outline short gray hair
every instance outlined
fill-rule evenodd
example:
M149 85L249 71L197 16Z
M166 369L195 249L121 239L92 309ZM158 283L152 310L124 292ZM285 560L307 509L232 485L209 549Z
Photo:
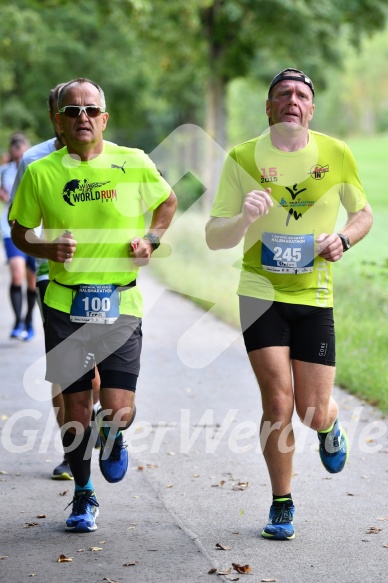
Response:
M62 109L64 98L67 92L73 84L74 85L79 84L88 83L94 86L98 91L100 98L100 103L102 110L106 111L106 104L105 97L104 93L102 89L98 84L91 80L87 78L78 78L71 80L61 86L58 93L58 109Z

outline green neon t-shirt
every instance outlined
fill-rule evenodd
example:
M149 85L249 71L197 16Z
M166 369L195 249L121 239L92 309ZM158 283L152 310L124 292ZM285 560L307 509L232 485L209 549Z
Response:
M103 153L86 163L69 156L66 147L29 165L18 188L12 208L11 218L26 228L35 228L43 221L45 238L52 241L66 230L71 232L78 243L72 262L66 264L49 261L50 282L45 295L45 302L51 307L69 313L74 291L56 284L54 280L64 285L71 286L82 284L113 284L124 286L136 279L139 269L128 256L128 246L131 239L137 236L142 237L145 232L144 215L146 211L152 211L168 198L171 189L148 156L142 150L126 148L104 142ZM142 295L137 286L120 293L120 313L142 317Z
M274 205L267 215L262 216L249 227L244 240L244 254L238 294L281 302L327 307L332 307L333 300L331 263L316 255L315 239L321 234L334 232L341 203L349 213L355 213L363 209L367 203L353 155L345 143L320 133L309 130L309 140L306 148L293 152L280 151L272 145L269 132L235 147L226 159L218 190L211 212L212 217L231 218L241 213L245 196L252 190L263 190L269 187Z

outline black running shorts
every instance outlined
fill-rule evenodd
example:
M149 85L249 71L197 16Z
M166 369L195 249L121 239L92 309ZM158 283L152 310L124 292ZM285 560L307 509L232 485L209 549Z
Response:
M268 301L246 296L240 296L240 320L245 344L247 352L271 346L290 346L290 358L307 362L335 366L335 336L333 312L333 308L324 308L311 306Z
M101 388L120 388L134 391L139 373L142 341L141 319L131 315L122 315L112 324L80 324L72 322L69 318L69 314L46 306L45 338L46 352L46 380L60 384L64 394L91 390L91 382L94 377L94 368L97 363L101 379Z

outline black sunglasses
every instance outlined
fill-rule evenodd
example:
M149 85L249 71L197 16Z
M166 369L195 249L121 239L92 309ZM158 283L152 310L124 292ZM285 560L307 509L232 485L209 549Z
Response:
M90 118L95 118L106 112L101 107L93 105L85 106L68 105L60 109L58 113L64 113L65 116L71 118L77 118L83 112Z

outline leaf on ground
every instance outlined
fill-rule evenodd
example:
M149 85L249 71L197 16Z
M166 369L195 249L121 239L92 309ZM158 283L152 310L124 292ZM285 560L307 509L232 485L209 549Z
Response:
M73 560L73 558L65 556L64 554L61 554L57 559L56 561L59 563L66 562L72 562Z
M165 487L167 488L173 488L174 485L172 484L170 484Z
M97 542L100 544L105 544L106 541L102 540Z
M0 560L4 560L5 559L9 557L7 556L0 556Z
M0 475L8 475L8 472L6 471L0 470Z
M377 520L382 521L388 521L388 517L378 517Z
M70 490L66 490L60 493L58 494L61 496L65 496L68 492Z
M89 550L93 552L97 552L103 550L103 548L101 547L90 547L90 549Z
M140 465L136 468L140 471L143 471L144 470L144 466Z
M138 564L138 561L131 561L129 562L125 563L122 565L126 567L130 566L134 566Z
M194 479L195 478L199 478L201 476L198 474L193 474Z
M227 580L230 581L238 581L239 579L239 577L237 577L233 575L234 576L227 577Z
M238 482L238 484L234 486L233 486L232 490L235 491L241 491L246 490L249 484L249 482Z
M366 532L366 534L377 534L383 530L381 528L372 526L371 528L370 526Z
M346 492L346 495L349 496L354 496L354 494L350 492Z
M46 515L44 514L38 514L36 518L41 519L46 518Z
M25 528L29 528L33 527L38 526L38 523L34 522L29 522L31 523L24 523L26 524L22 527Z
M77 552L82 553L80 552L84 552L87 550L83 548L80 549L78 549Z
M220 575L229 575L231 572L231 568L226 568L228 569L225 569L217 571L217 574Z
M260 580L262 581L260 582L265 583L276 583L278 580L274 578L264 578Z
M208 574L213 574L217 572L217 569L215 568L211 568L208 572Z
M146 467L151 469L155 468L157 468L160 467L156 464L147 464L147 466Z
M225 480L221 480L219 485L222 487L225 483Z
M103 581L107 581L109 583L118 583L118 582L107 577L104 577Z
M245 510L244 509L240 510L240 511L239 515L242 516L245 514Z
M38 574L35 573L32 573L28 576L30 577L34 577Z
M239 535L240 534L239 531L232 531L232 534L235 535Z
M218 543L216 543L215 547L221 550L228 551L226 550L230 550L233 548L229 546L228 546Z
M388 548L388 544L384 544L383 546L384 548Z
M232 565L233 569L237 571L238 573L242 574L251 572L251 567L248 565L242 565L234 563L232 563Z

